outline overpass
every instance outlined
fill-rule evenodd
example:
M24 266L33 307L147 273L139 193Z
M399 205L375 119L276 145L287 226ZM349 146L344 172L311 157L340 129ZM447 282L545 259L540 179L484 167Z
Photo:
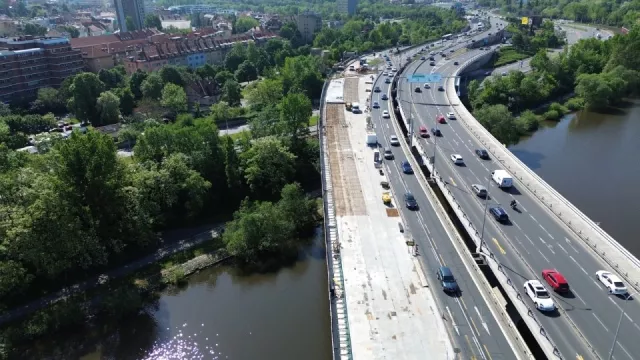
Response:
M459 100L455 83L456 78L464 69L491 56L490 51L470 49L451 59L438 59L436 66L430 66L428 62L416 61L405 68L397 83L398 118L409 131L409 141L415 148L438 186L475 243L478 251L500 281L505 292L549 358L634 359L640 352L640 305L630 296L612 296L595 278L595 271L604 270L615 272L625 281L632 296L640 289L640 261L631 254L540 178L481 126ZM572 290L567 296L552 294L558 311L553 313L540 313L522 290L524 282L531 279L541 279L541 270L550 268L559 270L568 280ZM417 74L442 74L444 91L424 89L417 93L414 88L423 84L409 84L408 77ZM507 225L496 222L487 211L490 207L507 205L512 199L517 199L520 210L508 212L511 222ZM490 172L498 169L507 170L515 180L515 186L510 191L503 191L492 184ZM423 139L415 137L412 127L439 128L443 137ZM487 188L490 195L486 201L475 196L471 188L474 183ZM456 119L438 125L436 117L453 111ZM449 158L453 153L464 157L464 166L455 166ZM478 159L474 149L486 149L490 155L490 160ZM408 190L415 192L422 191L418 186ZM373 111L372 118L379 118L379 114ZM409 156L416 167L420 164ZM402 137L398 127L394 132Z

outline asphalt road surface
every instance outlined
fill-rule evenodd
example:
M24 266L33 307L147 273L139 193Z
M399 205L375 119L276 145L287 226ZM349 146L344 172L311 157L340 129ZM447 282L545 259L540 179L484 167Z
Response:
M608 294L607 290L594 278L597 270L610 270L568 230L519 183L508 191L500 190L490 179L490 172L502 168L500 164L491 160L480 160L473 151L481 147L474 136L457 120L447 120L447 124L437 124L435 120L437 115L454 112L444 91L422 89L421 93L414 91L416 84L408 84L406 78L401 80L399 98L405 114L412 114L416 127L439 128L443 136L437 139L437 147L433 138L422 140L428 153L434 154L436 169L449 183L450 188L477 229L483 224L485 203L472 192L471 185L476 183L489 188L490 196L488 208L499 206L506 210L511 220L509 225L497 223L488 213L483 237L486 245L505 266L511 278L524 284L526 280L537 279L542 281L541 274L542 269L557 268L568 280L572 291L567 295L553 294L553 301L562 310L554 313L539 313L537 317L566 360L582 356L586 359L594 358L587 343L593 347L600 358L607 358L611 349L619 320L622 319L615 346L614 359L634 359L640 355L640 306L636 300ZM438 59L436 66L429 66L428 62L416 61L405 70L405 76L415 73L440 73L445 76L454 72L457 67L452 62L458 61L462 64L480 52L475 49L450 60ZM454 165L450 158L453 153L463 156L465 164L461 166ZM510 210L509 202L515 198L518 202L518 211ZM416 194L421 188L415 184L407 183L408 189ZM623 309L626 314L621 319Z
M391 120L382 118L382 110L392 111L391 100L381 100L382 93L390 96L390 84L385 83L386 76L379 76L373 87L380 86L381 92L372 94L372 102L380 103L380 108L372 110L371 114L376 130L380 147L392 149L395 156L395 160L385 160L385 169L404 219L407 232L411 234L417 244L427 278L432 287L438 305L444 314L454 345L461 351L462 359L516 359L515 355L509 344L464 265L450 238L415 175L404 174L400 167L401 162L407 158L400 147L392 147L389 143L389 136L395 133ZM451 268L461 289L461 296L449 295L443 292L436 278L436 271L441 265ZM403 197L407 191L412 192L419 205L419 210L409 210L404 206Z

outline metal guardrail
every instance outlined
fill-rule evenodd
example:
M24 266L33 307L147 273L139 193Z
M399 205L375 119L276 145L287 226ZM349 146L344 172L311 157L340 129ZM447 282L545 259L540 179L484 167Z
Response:
M595 252L608 264L618 272L631 286L640 291L640 260L632 254L554 189L507 149L475 119L465 106L457 106L458 111L462 114L462 122L477 139L481 143L487 146L487 151L491 152L498 161L506 168L549 210L579 238ZM450 103L458 102L462 104L456 92L447 90L447 94L450 98ZM627 264L622 264L606 254L619 252ZM462 71L467 65L472 63L477 58L473 58L457 69L455 75ZM467 119L472 119L473 124L468 123Z

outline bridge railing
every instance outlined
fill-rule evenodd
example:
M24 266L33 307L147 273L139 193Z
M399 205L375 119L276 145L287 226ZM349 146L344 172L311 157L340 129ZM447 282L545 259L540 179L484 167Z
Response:
M628 284L640 291L640 260L632 254L577 208L548 184L512 153L481 125L461 102L454 88L454 83L449 81L447 91L447 95L461 122L493 156L497 160L534 196L563 224L569 229L608 264L624 278ZM463 71L465 67L474 62L483 54L469 60L457 69L455 75Z

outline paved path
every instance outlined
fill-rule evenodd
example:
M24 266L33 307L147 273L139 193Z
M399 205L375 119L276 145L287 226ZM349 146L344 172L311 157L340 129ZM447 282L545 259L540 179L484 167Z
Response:
M176 230L165 233L160 241L163 245L153 253L123 266L107 272L71 286L61 289L61 290L3 313L0 317L0 325L30 314L58 301L78 293L89 290L104 284L109 281L122 277L176 253L190 248L210 240L217 235L221 228L221 224L213 224L196 228Z

